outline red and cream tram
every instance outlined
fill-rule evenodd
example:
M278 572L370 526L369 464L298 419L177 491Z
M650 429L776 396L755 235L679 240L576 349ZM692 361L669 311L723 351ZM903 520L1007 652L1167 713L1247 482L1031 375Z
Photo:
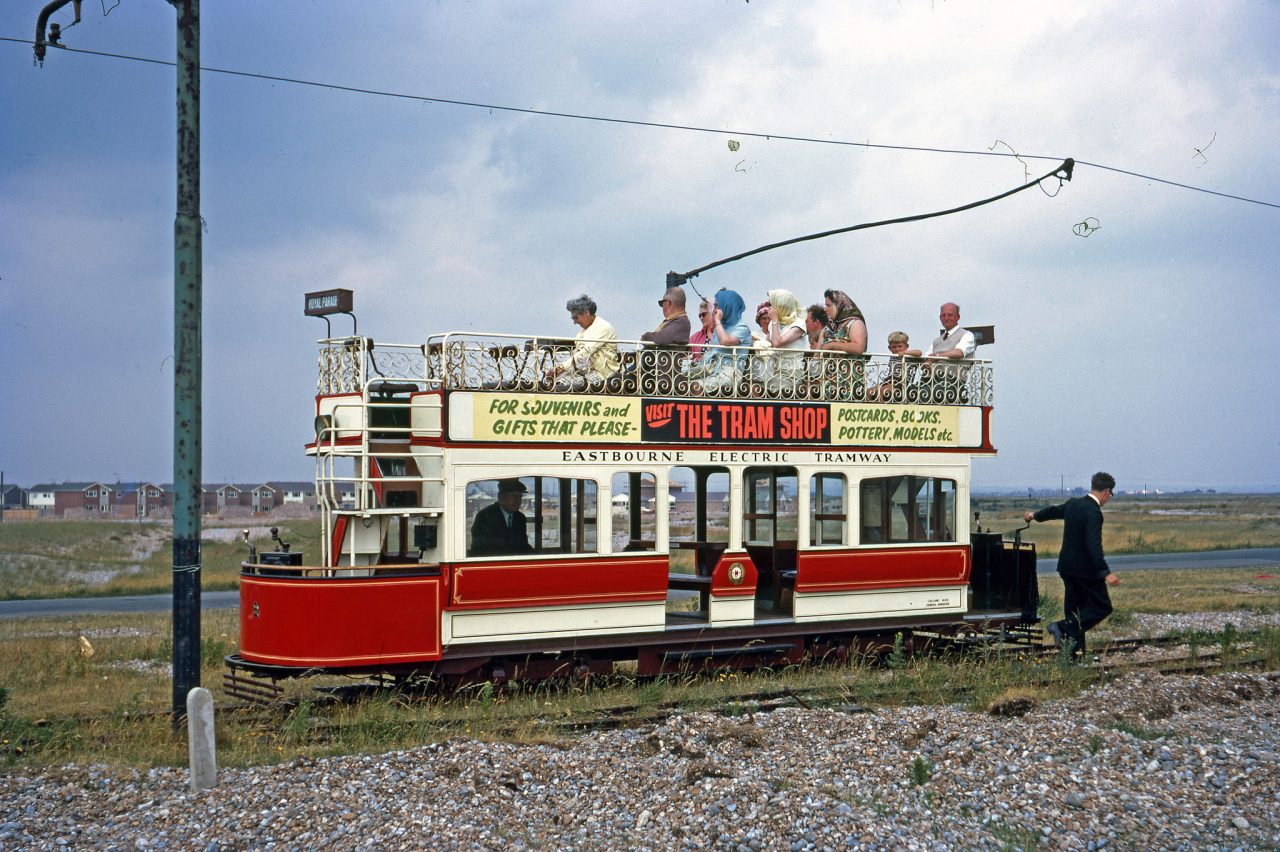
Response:
M227 660L233 671L279 679L314 672L412 674L454 682L604 672L621 660L635 661L640 676L711 667L797 662L809 654L841 653L853 643L921 632L951 634L1036 621L1034 549L970 529L971 458L995 454L992 434L993 368L986 360L906 364L890 356L808 352L788 370L753 370L744 351L743 381L710 397L689 379L689 363L703 353L618 342L621 371L602 384L547 383L548 366L563 360L571 340L451 333L406 346L354 336L320 340L313 455L323 533L313 560L288 550L252 555L240 574L241 650Z

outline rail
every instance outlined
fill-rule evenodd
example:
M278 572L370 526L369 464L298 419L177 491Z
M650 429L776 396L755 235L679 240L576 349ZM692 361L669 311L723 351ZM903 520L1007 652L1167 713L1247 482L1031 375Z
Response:
M449 333L430 337L424 345L384 344L360 336L320 341L318 390L322 394L362 393L400 383L411 383L415 389L480 390L537 393L576 393L808 401L839 401L988 406L994 401L994 376L991 361L914 358L875 353L855 357L836 352L742 347L698 346L659 347L635 341L616 341L616 367L604 376L592 369L588 352L573 339L491 334Z

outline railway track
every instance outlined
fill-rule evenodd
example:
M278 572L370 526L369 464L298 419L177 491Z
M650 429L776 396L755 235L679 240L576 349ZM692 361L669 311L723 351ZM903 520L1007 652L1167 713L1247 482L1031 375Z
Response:
M711 712L746 718L788 707L831 709L848 713L870 712L875 707L974 701L979 686L972 683L947 683L945 676L914 682L913 666L927 663L923 656L908 659L896 668L884 664L873 679L852 675L841 677L835 669L830 683L808 686L761 687L760 681L747 675L739 681L720 681L711 695L684 695L666 700L652 700L642 684L618 678L616 705L578 710L559 708L545 714L503 720L497 712L484 723L491 736L527 737L531 729L543 736L571 738L594 732L659 723L672 716L690 712ZM1133 671L1145 670L1171 675L1210 674L1218 671L1264 667L1269 658L1250 649L1244 636L1225 651L1205 646L1191 649L1196 653L1151 654L1188 644L1181 637L1112 639L1102 647L1096 660L1084 665L1050 662L1057 652L1052 645L1017 643L1009 647L993 643L985 652L994 664L1017 654L1040 670L1009 685L1032 693L1072 683L1079 687L1102 684ZM392 689L386 684L367 682L327 688L313 704L322 705L347 701ZM312 734L322 738L346 724L315 717ZM228 710L253 713L264 709L260 698L255 704L222 705ZM269 706L287 710L299 701L276 698ZM467 723L444 720L438 726L465 730ZM947 652L936 646L930 652L936 656ZM409 701L430 693L409 693ZM601 689L616 688L606 682ZM716 675L698 675L709 680Z

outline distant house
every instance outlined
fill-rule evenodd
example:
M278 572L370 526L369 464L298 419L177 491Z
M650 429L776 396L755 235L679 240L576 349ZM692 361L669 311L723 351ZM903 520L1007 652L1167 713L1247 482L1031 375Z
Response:
M30 508L43 517L145 518L168 513L174 505L174 489L172 483L134 482L65 482L37 484L28 489L6 483L3 490L5 509ZM270 481L258 484L228 483L207 483L201 487L201 514L247 515L270 512L281 507L301 507L314 512L317 505L313 483L298 481ZM343 505L354 504L354 490L348 485L339 491Z
M27 489L15 484L6 483L0 491L0 504L6 509L24 509L28 508L28 493Z
M244 514L240 510L247 512L252 511L254 489L252 485L227 483L216 486L213 490L216 496L216 513L221 514Z
M38 509L41 515L63 517L70 512L73 516L108 517L115 515L114 489L110 486L99 482L66 482L62 483L43 483L32 486L28 493L28 500L30 507Z
M315 497L315 488L313 482L293 481L268 481L267 485L273 487L279 496L279 504L302 504L314 506L316 502Z

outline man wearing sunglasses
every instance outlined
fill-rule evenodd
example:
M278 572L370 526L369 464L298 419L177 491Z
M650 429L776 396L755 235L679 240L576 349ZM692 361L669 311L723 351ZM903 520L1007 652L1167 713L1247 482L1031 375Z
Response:
M679 287L667 288L663 298L658 303L664 318L655 330L641 335L640 340L660 345L687 345L690 337L690 322L686 313L686 300L684 290Z
M1110 474L1098 471L1091 479L1090 493L1062 504L1024 513L1024 521L1064 520L1064 531L1057 569L1064 583L1064 618L1048 625L1047 630L1058 648L1066 647L1073 658L1082 659L1085 652L1085 632L1103 621L1112 611L1107 585L1117 585L1119 580L1109 567L1105 559L1102 546L1103 506L1110 500L1116 483Z

